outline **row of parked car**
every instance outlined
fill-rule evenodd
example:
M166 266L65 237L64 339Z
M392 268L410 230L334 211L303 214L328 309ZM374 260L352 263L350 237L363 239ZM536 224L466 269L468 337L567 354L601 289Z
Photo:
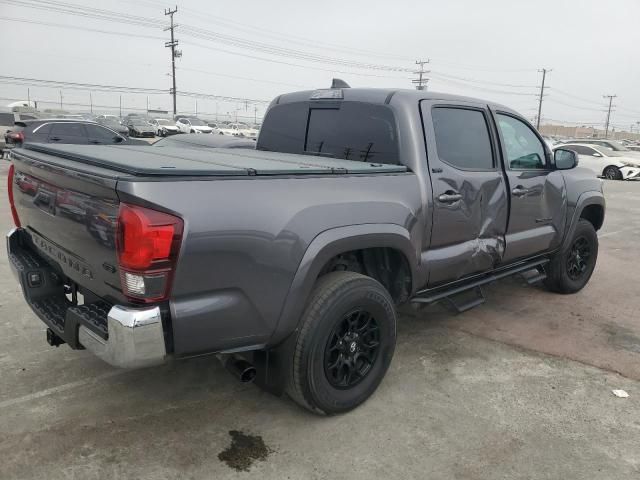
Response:
M28 143L118 145L139 145L150 146L150 143L118 132L103 124L89 120L62 118L55 119L36 119L16 121L13 127L5 133L6 150ZM255 148L256 141L247 137L224 135L205 135L190 132L184 135L168 135L153 143L153 147L210 148ZM134 136L149 136L143 128L147 128L138 120L128 122L128 128L133 126L138 130Z
M552 146L553 150L560 148L572 150L578 154L579 166L594 171L596 175L611 180L635 180L640 179L640 145L630 141L620 141L605 139L598 139L588 138L586 139L568 139L556 141Z
M134 137L164 137L175 134L182 133L209 134L216 134L247 138L256 140L260 125L251 125L240 122L206 122L196 116L178 116L173 120L161 117L157 118L134 114L129 114L122 120L114 115L100 115L95 118L96 122L113 130Z
M34 111L22 112L0 112L0 150L11 147L17 143L21 143L24 136L34 133L40 141L44 140L59 143L118 143L127 142L130 137L148 138L165 137L179 133L214 134L256 140L260 125L251 125L240 122L207 122L195 116L177 116L173 119L135 114L130 114L122 118L115 115L98 115L42 112ZM55 120L58 124L54 129L41 127L36 133L36 121L51 124ZM74 122L85 122L80 126L73 126ZM28 131L29 124L33 129L32 133Z

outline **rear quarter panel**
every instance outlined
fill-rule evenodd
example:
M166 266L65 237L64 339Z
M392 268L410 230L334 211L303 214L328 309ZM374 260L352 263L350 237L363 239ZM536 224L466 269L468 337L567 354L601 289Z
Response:
M118 189L121 200L158 206L184 217L185 232L173 286L171 303L175 353L180 356L223 350L253 348L267 344L278 323L286 298L302 259L313 240L323 232L340 227L367 224L397 224L412 241L415 257L410 262L417 262L424 230L418 181L415 175L408 173L392 175L269 178L261 177L218 180L214 179L164 182L119 182Z

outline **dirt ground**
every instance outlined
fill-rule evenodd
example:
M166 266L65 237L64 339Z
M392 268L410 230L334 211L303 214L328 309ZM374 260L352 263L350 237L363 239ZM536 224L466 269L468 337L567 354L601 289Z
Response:
M200 358L145 370L125 371L112 368L85 352L47 346L43 324L29 311L9 270L5 250L0 256L0 479L212 479L235 478L288 479L603 479L640 478L640 268L640 183L606 182L607 216L601 233L598 266L590 283L579 295L554 295L515 278L486 287L487 303L458 316L438 305L419 310L403 308L396 352L390 371L375 395L354 413L328 418L314 417L285 398L272 397L253 385L239 384L212 358ZM0 226L11 226L5 200L0 206ZM626 389L630 398L615 398L611 389ZM7 161L1 161L0 180L6 185Z

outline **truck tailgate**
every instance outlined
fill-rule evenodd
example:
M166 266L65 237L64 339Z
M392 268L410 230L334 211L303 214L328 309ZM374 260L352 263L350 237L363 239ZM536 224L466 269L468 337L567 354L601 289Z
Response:
M13 161L14 171L12 186L15 206L20 222L33 249L56 267L59 272L81 288L112 302L125 300L121 292L115 241L116 223L119 205L115 187L117 180L107 175L91 175L84 171L39 162L16 154Z

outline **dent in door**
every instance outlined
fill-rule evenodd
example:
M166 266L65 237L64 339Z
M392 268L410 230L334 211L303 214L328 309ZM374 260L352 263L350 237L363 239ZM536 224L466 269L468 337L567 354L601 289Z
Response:
M468 240L431 249L426 252L424 260L430 269L429 285L433 285L446 281L453 281L473 273L487 270L492 268L501 261L505 248L504 234L507 220L507 199L504 181L502 177L487 178L488 175L495 175L495 172L466 172L465 176L473 175L474 179L464 180L457 188L455 180L439 179L450 184L452 190L457 191L462 195L462 200L449 205L439 207L438 215L447 215L452 222L447 222L454 230L443 232L444 236L450 235L452 239L467 238ZM433 225L439 225L436 219Z
M512 198L513 206L506 241L507 245L503 261L508 261L557 248L561 243L566 221L567 200L564 180L560 172L533 172L521 172L516 176L511 176L511 181L523 183L527 187L528 193L520 198Z

